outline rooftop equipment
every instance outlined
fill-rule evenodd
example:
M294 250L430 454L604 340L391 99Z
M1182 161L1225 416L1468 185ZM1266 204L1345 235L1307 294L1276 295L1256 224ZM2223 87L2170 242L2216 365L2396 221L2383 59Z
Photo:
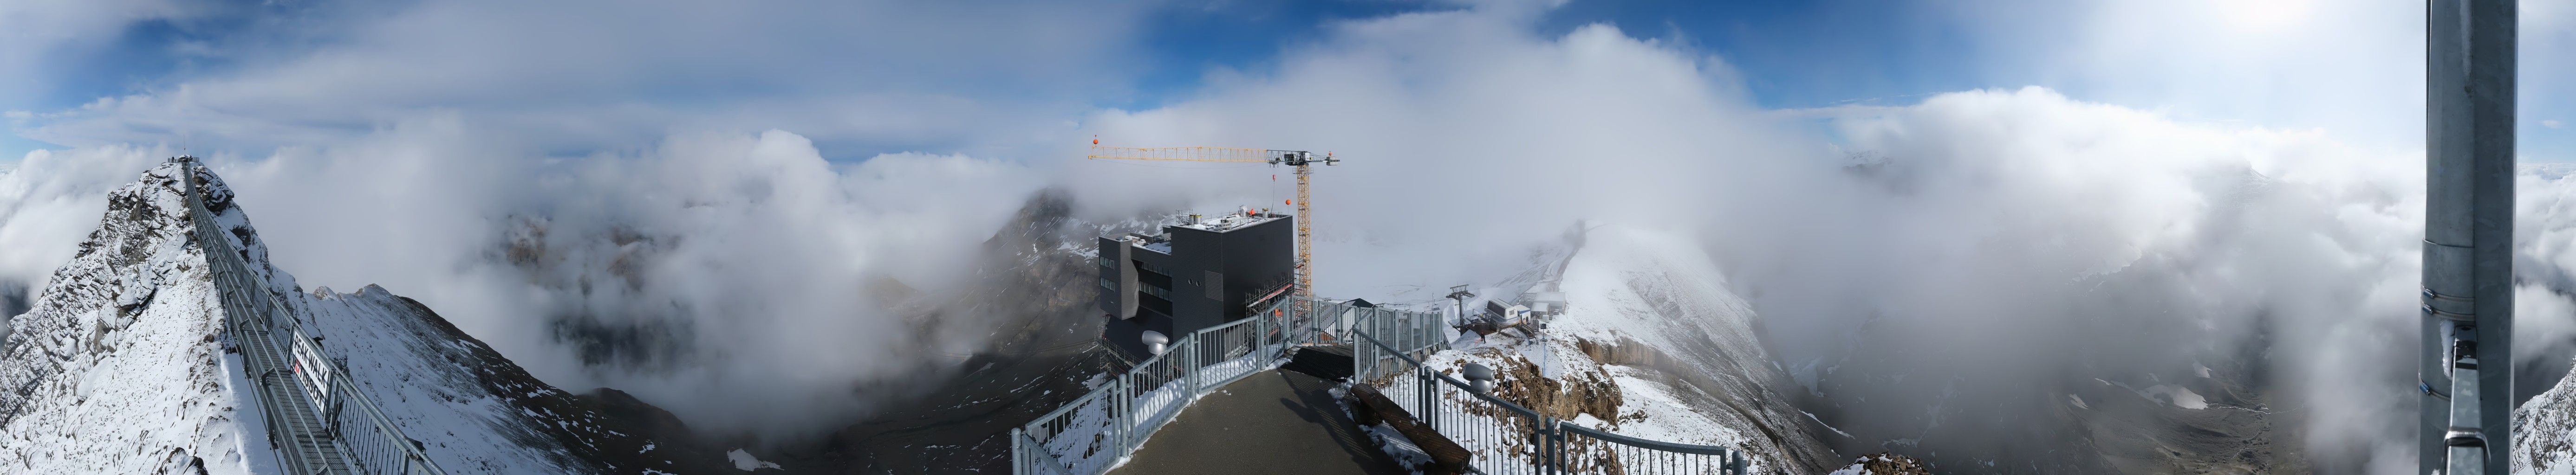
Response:
M1315 157L1307 151L1212 147L1176 147L1142 148L1101 146L1095 138L1088 159L1249 163L1262 163L1294 166L1297 183L1297 197L1289 203L1297 207L1296 222L1296 285L1303 300L1312 301L1314 297L1312 271L1312 218L1310 206L1310 180L1313 164L1333 165L1340 161L1329 152L1323 157Z

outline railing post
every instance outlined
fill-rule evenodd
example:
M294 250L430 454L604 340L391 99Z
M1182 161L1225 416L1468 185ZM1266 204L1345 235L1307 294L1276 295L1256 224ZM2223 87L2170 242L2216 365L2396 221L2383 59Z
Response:
M1183 346L1187 347L1183 353L1182 361L1189 392L1184 398L1194 397L1203 389L1201 385L1199 359L1198 355L1200 347L1198 339L1194 336L1184 341Z
M1011 438L1010 449L1011 471L1015 474L1027 473L1024 453L1023 432L1021 428L1015 427L1010 430L1009 437Z
M1254 325L1254 332L1248 342L1251 347L1247 352L1248 356L1276 358L1277 357L1269 352L1269 338L1271 326L1271 321L1274 317L1270 315L1256 314Z
M1134 448L1130 428L1134 423L1132 412L1134 395L1129 382L1133 375L1131 370L1111 380L1108 385L1111 397L1109 408L1113 413L1110 419L1113 440L1118 444L1119 452L1124 453Z
M1557 421L1541 414L1537 419L1544 438L1545 456L1541 462L1543 472L1549 474L1558 473L1566 458L1566 438L1563 431L1556 427Z
M1439 430L1438 423L1438 409L1435 405L1438 399L1437 394L1439 390L1438 382L1432 370L1427 367L1417 367L1420 384L1420 406L1423 412L1422 418L1425 422L1426 427L1435 431Z
M1536 419L1531 420L1530 444L1532 451L1530 461L1530 473L1539 473L1543 471L1549 451L1546 442L1546 428Z

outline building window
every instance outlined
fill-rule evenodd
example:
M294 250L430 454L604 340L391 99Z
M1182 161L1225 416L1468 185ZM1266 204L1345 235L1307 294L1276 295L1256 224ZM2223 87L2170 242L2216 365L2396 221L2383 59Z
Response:
M1100 284L1103 288L1115 291L1118 287L1115 280L1108 277L1102 277L1100 280Z
M1150 294L1139 292L1140 308L1154 311L1162 315L1168 316L1172 314L1172 302L1163 298Z
M1147 286L1168 289L1172 287L1173 280L1170 276L1157 272L1139 270L1138 277L1139 282Z

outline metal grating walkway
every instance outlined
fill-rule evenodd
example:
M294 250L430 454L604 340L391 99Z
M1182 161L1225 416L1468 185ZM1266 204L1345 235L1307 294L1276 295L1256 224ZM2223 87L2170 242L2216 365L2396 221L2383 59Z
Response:
M192 222L191 240L203 251L211 280L224 317L231 346L243 356L244 371L257 386L253 392L263 412L264 428L284 470L297 475L381 474L386 475L443 475L443 471L430 461L417 442L403 436L393 422L347 380L347 370L306 333L247 264L246 253L225 239L198 186L200 166L190 157L180 157L184 199Z

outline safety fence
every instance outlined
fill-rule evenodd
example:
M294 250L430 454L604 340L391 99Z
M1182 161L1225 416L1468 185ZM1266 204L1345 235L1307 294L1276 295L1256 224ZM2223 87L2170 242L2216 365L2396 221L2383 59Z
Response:
M1355 381L1369 383L1428 427L1469 452L1468 470L1487 475L1520 474L1595 473L1631 475L1678 474L1746 474L1742 452L1730 448L1662 442L1623 436L1549 417L1519 405L1473 389L1471 385L1422 365L1413 354L1421 353L1420 348L1413 348L1380 339L1365 326L1350 331L1356 340L1354 346L1372 349L1392 364L1370 364L1368 359L1359 360L1361 374Z
M1012 462L1015 474L1095 475L1115 467L1195 399L1233 382L1278 366L1299 346L1319 344L1346 321L1399 334L1401 329L1428 330L1428 335L1414 335L1406 340L1432 348L1440 344L1438 318L1432 314L1354 307L1344 304L1288 298L1254 312L1254 317L1194 332L1168 344L1166 351L1137 365L1063 407L1013 431Z
M194 231L192 237L206 256L218 299L226 315L229 338L242 353L246 371L257 388L252 392L263 409L265 428L283 469L302 474L445 475L444 471L431 462L417 442L403 435L397 426L363 393L352 384L344 359L332 359L318 338L309 335L300 320L282 312L285 307L249 267L243 251L215 233L222 229L206 206L197 185L197 166L190 157L181 157L181 178Z
M1338 303L1318 303L1317 308L1322 315L1336 315L1349 324L1345 334L1361 332L1385 338L1385 346L1349 342L1354 356L1354 377L1361 381L1401 371L1404 365L1397 356L1409 356L1417 360L1449 347L1449 324L1441 314L1435 313L1352 306Z

